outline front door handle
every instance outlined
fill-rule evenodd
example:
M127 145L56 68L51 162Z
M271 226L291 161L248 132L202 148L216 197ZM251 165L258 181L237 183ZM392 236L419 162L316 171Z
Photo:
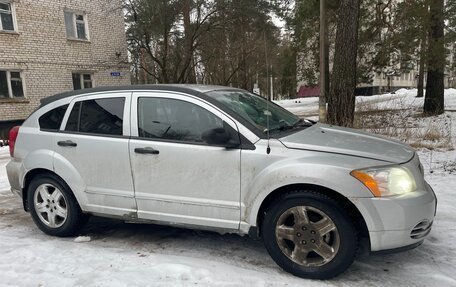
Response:
M152 154L156 155L159 154L159 151L154 149L150 147L146 147L144 148L136 148L134 149L135 153L142 154Z
M77 145L78 144L70 140L65 140L67 141L59 141L56 143L60 146L65 147L76 147Z

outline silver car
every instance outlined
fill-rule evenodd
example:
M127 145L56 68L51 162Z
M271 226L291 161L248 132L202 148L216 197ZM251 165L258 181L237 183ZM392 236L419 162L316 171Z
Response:
M258 96L243 90L216 86L180 85L156 85L101 88L63 93L42 100L41 106L19 127L13 128L10 133L11 160L6 167L12 191L22 197L24 209L30 213L37 226L47 234L58 236L75 236L90 214L130 221L147 222L246 235L262 239L270 255L281 268L295 275L306 278L326 279L338 275L351 265L360 246L367 246L371 252L404 250L419 246L430 232L436 209L436 196L424 179L422 166L415 151L405 144L354 130L309 122Z

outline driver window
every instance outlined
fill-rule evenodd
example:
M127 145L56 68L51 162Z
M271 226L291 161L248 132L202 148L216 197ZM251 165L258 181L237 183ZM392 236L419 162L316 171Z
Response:
M163 139L175 141L203 143L202 134L207 130L224 127L223 121L219 118L206 110L194 104L176 99L156 98L147 98L138 98L138 127L139 136L143 138L148 138Z

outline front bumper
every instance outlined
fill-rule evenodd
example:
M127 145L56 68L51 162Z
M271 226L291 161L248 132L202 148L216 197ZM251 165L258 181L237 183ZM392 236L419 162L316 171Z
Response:
M402 248L402 247L419 245L430 232L436 211L436 197L431 187L427 184L425 184L424 190L414 192L406 195L389 198L360 198L352 199L352 202L357 206L364 218L369 231L371 251L378 251Z
M409 245L397 248L390 249L377 251L372 252L372 254L378 255L382 254L381 255L397 253L407 251L415 248L419 246L423 243L424 240L420 241L411 245Z

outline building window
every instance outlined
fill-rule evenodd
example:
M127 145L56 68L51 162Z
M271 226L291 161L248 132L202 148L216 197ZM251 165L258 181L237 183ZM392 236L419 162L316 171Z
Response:
M88 34L87 15L83 13L77 12L64 11L65 18L65 22L66 28L67 38L72 39L88 40L89 39Z
M10 3L6 1L2 1L0 0L0 31L15 31L14 18L14 10L11 3Z
M87 73L72 73L73 87L74 90L76 90L88 88L92 88L93 86L93 84L92 75Z
M21 75L21 73L17 71L0 71L0 98L11 98L24 97L23 85Z

